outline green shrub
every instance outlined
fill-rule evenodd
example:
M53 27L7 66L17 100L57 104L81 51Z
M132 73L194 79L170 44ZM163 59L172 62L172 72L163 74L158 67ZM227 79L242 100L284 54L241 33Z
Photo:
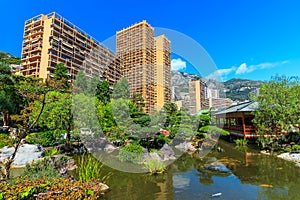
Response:
M12 146L14 142L12 138L11 138L6 134L0 134L0 148L3 148L5 146Z
M292 146L292 150L296 151L300 151L300 145L295 144L295 145Z
M130 144L126 146L122 147L119 153L119 159L122 161L126 161L136 163L140 163L142 161L143 151L143 147L137 144Z
M104 165L103 163L99 162L99 160L98 160L89 154L88 155L84 155L79 158L78 163L79 165L76 171L78 175L80 183L81 182L88 182L91 180L97 180L104 183L104 181L105 183L108 179L112 174L113 173L108 173L105 175L102 174L102 169Z
M237 139L236 141L235 139L236 146L243 147L247 146L248 141L245 139Z
M101 199L103 193L107 190L107 186L98 182L99 181L81 182L77 181L70 178L55 178L50 181L46 177L44 178L31 180L30 178L23 180L18 180L13 184L5 182L0 182L0 200L5 199L22 199L26 200L33 199Z
M144 165L145 163L145 168L147 169L149 173L154 174L163 173L166 169L166 167L164 163L163 162L156 159L147 159L146 161L145 159Z
M225 136L230 134L229 132L220 128L215 126L211 126L207 125L208 126L204 126L199 129L199 132L206 133L213 135L221 134L221 135Z
M60 154L60 151L55 147L47 149L46 148L45 153L46 158L48 156L52 156Z
M30 164L27 164L24 171L22 175L22 177L25 177L29 179L39 179L44 177L53 178L57 178L61 177L61 176L58 171L55 167L53 162L51 162L50 158L43 158L43 159Z
M29 134L26 138L26 142L30 144L39 144L43 146L44 147L50 147L55 145L56 143L56 139L55 135L58 133L54 131L46 131L44 132L38 132Z
M284 152L291 152L292 150L292 148L290 147L286 147L285 149L284 147Z

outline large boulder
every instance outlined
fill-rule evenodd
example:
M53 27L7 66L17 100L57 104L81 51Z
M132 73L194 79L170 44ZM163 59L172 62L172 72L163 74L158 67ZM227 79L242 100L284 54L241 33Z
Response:
M43 157L44 151L41 145L23 144L19 147L19 148L15 157L14 161L12 165L15 167L23 167L27 164L36 159ZM11 157L15 149L14 147L8 147L6 146L0 150L0 161L2 161L7 158Z
M159 154L162 161L173 160L175 160L176 159L175 154L173 150L168 144L164 144L162 148L161 148L159 152L160 152Z
M185 152L188 151L193 152L197 150L192 144L191 142L186 142L186 141L184 142L179 144L174 147L180 150Z
M223 164L217 161L212 163L211 163L204 166L205 169L213 172L222 173L231 173L231 170L229 169Z

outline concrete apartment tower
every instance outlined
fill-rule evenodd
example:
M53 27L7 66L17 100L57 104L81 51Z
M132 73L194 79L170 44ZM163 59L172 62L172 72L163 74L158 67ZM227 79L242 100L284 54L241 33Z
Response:
M129 87L130 95L136 94L141 94L145 101L145 112L150 113L155 109L156 98L154 64L155 60L154 43L154 30L145 20L129 27L116 32L116 51L117 57L121 60L122 64L122 69L123 77L127 78L129 83Z
M26 76L33 76L43 78L53 77L56 64L63 63L68 69L70 79L74 80L78 71L83 70L88 77L97 76L101 80L107 79L111 85L120 79L121 75L120 62L112 52L103 46L96 40L76 26L56 13L54 12L46 15L42 14L25 21L24 32L24 38L22 46L22 68L21 73Z
M156 108L159 110L166 104L171 102L172 95L171 74L171 67L170 50L170 42L166 36L165 35L162 35L155 37L155 77L156 85L157 97Z
M206 83L200 80L195 80L197 81L191 81L189 84L189 98L190 96L189 105L190 114L197 115L200 110L204 109L208 109L209 107L208 103L206 99L206 92L207 88Z

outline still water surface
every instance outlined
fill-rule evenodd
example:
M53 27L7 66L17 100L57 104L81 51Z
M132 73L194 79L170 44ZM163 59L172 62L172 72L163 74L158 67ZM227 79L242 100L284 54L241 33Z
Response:
M220 140L219 145L224 151L222 152L212 151L204 158L200 158L195 154L185 154L173 163L164 174L154 176L146 174L137 174L121 172L107 168L106 170L114 171L107 183L111 189L103 198L107 200L155 200L174 199L182 200L215 199L228 199L232 200L237 199L245 200L260 199L288 199L295 200L300 199L300 168L295 166L295 164L273 157L263 155L253 152L242 152L235 149L233 145ZM232 173L227 174L215 173L203 169L203 166L214 160L218 160L230 169ZM211 196L217 193L223 193L218 197Z

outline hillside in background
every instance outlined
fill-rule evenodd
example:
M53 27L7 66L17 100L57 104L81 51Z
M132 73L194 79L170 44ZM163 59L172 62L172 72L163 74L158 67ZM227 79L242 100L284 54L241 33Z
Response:
M231 99L235 101L240 101L249 100L249 94L252 93L257 93L259 86L263 83L265 82L261 81L257 81L244 79L232 79L224 82L220 82L215 80L209 79L209 80L202 78L198 75L190 74L182 72L172 71L172 86L175 86L174 93L175 91L175 97L177 97L177 99L184 99L184 97L189 91L189 82L193 80L197 80L201 79L207 83L208 88L214 89L218 89L220 92L220 97L226 97Z
M21 59L10 54L5 52L0 51L0 60L1 62L5 62L9 64L17 64L17 65L21 64Z

